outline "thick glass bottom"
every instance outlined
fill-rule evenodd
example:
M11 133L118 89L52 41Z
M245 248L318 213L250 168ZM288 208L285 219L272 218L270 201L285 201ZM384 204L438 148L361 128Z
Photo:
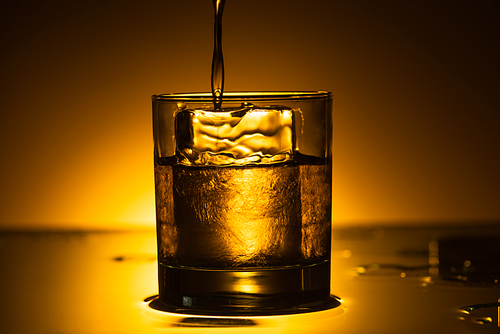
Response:
M192 314L221 315L257 315L290 314L323 310L332 308L340 305L339 299L330 295L330 266L329 261L321 264L304 267L296 267L265 269L223 270L209 270L176 268L159 265L159 297L152 300L150 306L156 309L170 312Z

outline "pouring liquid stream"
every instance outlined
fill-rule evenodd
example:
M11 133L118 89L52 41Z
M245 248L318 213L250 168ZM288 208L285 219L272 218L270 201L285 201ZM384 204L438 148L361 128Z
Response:
M211 84L214 106L214 110L220 110L221 108L223 95L224 81L224 69L222 47L222 16L225 3L225 0L213 0L215 14L214 23L214 49L212 63L211 79L212 83Z

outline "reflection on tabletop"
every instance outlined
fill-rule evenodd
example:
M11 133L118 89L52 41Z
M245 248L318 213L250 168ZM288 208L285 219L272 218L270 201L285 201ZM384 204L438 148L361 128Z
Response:
M331 292L341 300L340 306L323 311L283 316L249 317L199 316L167 313L150 306L157 293L156 235L154 230L135 232L4 232L0 234L0 259L3 270L1 277L2 296L1 307L2 333L166 333L185 333L205 331L236 333L400 333L444 332L467 333L499 333L500 268L499 227L489 225L477 227L352 228L334 229L333 235Z

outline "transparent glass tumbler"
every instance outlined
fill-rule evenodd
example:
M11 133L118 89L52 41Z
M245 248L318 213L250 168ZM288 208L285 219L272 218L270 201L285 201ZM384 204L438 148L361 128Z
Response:
M155 303L157 308L173 312L197 314L250 315L284 314L326 309L339 304L330 294L332 168L332 95L328 91L311 92L230 92L224 94L222 105L215 110L211 93L166 94L153 96L154 156L158 252L159 296Z

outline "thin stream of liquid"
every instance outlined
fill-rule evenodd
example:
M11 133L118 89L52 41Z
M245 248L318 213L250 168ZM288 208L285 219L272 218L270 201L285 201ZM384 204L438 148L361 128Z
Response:
M214 24L214 50L213 54L211 78L212 80L212 90L215 110L220 110L221 108L223 94L224 82L224 69L222 49L222 16L225 3L225 0L213 0L214 9L215 13Z

